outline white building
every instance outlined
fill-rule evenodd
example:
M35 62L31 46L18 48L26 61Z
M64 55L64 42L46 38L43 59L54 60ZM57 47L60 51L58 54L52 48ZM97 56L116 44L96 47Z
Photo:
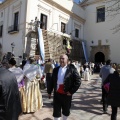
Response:
M2 46L2 51L3 55L8 52L12 52L12 48L14 51L15 56L22 56L22 54L24 50L24 44L26 28L26 8L27 2L23 0L22 1L20 0L21 1L13 0L7 0L1 4L0 5L0 42ZM13 46L11 46L12 44L13 42Z
M19 0L7 0L1 4L0 5L0 42L2 46L2 50L3 54L8 52L12 52L12 48L11 43L15 44L14 48L13 48L15 56L22 56L24 52L25 53L29 54L30 50L29 51L30 47L28 48L27 46L30 42L32 38L36 39L36 36L33 34L28 34L30 33L34 33L33 26L35 23L35 18L37 22L38 21L41 21L40 27L48 31L54 31L60 34L67 33L65 34L69 37L72 35L73 38L78 39L78 40L83 39L83 28L85 20L84 19L84 11L80 6L76 4L72 1L66 0Z
M86 20L84 28L84 39L87 40L87 45L89 60L98 62L108 60L106 59L110 59L113 61L111 62L120 63L120 54L118 53L120 49L119 44L120 46L120 31L116 32L120 27L113 30L113 28L119 24L120 24L120 14L114 15L112 14L116 13L114 14L118 13L114 11L115 12L108 11L111 9L110 5L111 7L117 9L115 8L119 7L119 14L120 12L120 8L118 5L120 2L117 4L113 6L114 2L116 2L118 1L106 2L103 0L84 0L82 4L80 5L84 8L85 12L85 20Z
M83 4L78 5L71 0L7 0L1 4L0 5L0 41L2 48L2 54L13 51L12 50L11 42L15 44L14 48L14 52L15 56L23 56L23 53L27 53L28 56L30 54L30 50L32 46L28 45L30 44L32 40L36 41L37 37L35 33L34 24L36 24L36 21L41 21L40 27L46 31L52 32L56 33L60 35L64 35L63 34L72 39L75 39L79 41L82 40L82 41L86 40L87 42L86 47L87 45L87 50L89 61L99 62L104 61L108 59L111 59L113 63L114 62L120 63L120 55L118 54L119 48L120 36L119 32L113 34L114 30L110 30L115 27L119 22L120 14L115 16L114 19L112 17L108 16L108 12L105 12L106 9L110 4L103 2L105 0L85 0L81 3ZM102 10L102 14L98 14L101 12Z

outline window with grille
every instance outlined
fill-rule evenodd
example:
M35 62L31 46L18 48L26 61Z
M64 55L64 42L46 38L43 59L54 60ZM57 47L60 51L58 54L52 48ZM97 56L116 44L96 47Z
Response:
M65 33L66 31L66 24L62 22L61 23L61 32Z
M41 14L41 20L40 18L41 22L40 27L41 29L45 29L46 31L47 27L47 16L43 14Z
M13 25L14 28L13 29L17 31L18 30L18 26L19 16L19 12L15 12L17 13L14 13L14 27Z
M79 38L79 29L75 29L75 37L78 38Z
M105 20L105 7L100 7L102 8L97 8L97 23L100 22L104 22Z

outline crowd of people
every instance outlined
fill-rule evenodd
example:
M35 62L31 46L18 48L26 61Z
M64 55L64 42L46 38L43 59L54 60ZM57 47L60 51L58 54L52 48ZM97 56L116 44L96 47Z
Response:
M6 57L3 57L3 59L0 65L0 119L7 120L17 120L20 114L23 113L32 113L42 108L43 104L43 103L40 84L42 80L43 81L47 89L48 97L51 98L51 95L54 90L53 105L53 112L54 120L60 120L62 113L63 120L67 120L68 117L70 113L70 109L72 100L72 96L79 88L81 84L81 78L85 80L86 81L90 81L91 75L92 75L96 72L99 73L99 74L102 79L102 97L101 101L103 105L103 113L107 113L108 104L109 106L110 104L112 109L111 120L116 120L117 118L117 108L120 107L120 79L119 75L120 71L120 65L113 64L112 65L110 60L107 61L106 64L100 63L87 62L83 64L77 61L70 61L67 55L64 54L60 56L59 62L51 59L49 59L45 62L40 59L40 57L34 58L36 57L29 57L29 59L24 59L22 62L21 66L18 67L16 64L16 61L13 55L10 59L6 60ZM106 90L105 85L107 84L109 83L108 87L109 91ZM7 110L6 108L7 105ZM10 110L11 107L11 112Z
M1 86L0 97L1 95L0 102L0 118L3 120L18 120L18 116L22 113L30 113L35 112L43 107L43 103L41 91L39 86L39 82L41 79L42 75L42 71L40 67L36 62L34 57L30 57L27 61L25 60L23 60L22 65L18 67L16 65L16 60L13 58L15 57L11 57L8 61L5 57L4 59L1 63L1 69L0 71L4 71L0 73L0 78ZM10 106L12 106L11 109L11 112L9 111L7 111L11 108L7 109L5 108ZM6 97L2 99L6 100L5 101L1 100L2 96ZM15 111L16 115L16 116L11 115L14 113ZM6 84L6 85L3 89L3 85ZM17 108L21 108L20 109L18 112ZM13 97L13 98L10 97L14 96ZM9 114L9 116L6 115ZM3 80L5 79L6 81ZM13 104L14 106L11 105ZM8 76L7 74L8 72ZM13 108L13 112L12 110ZM10 113L12 112L12 114Z
M120 108L120 65L115 64L111 64L111 61L109 60L107 60L106 64L101 68L100 72L100 76L102 79L102 99L101 101L103 105L103 111L106 115L107 111L108 105L111 105L112 112L111 116L111 120L117 120L117 110L119 106Z

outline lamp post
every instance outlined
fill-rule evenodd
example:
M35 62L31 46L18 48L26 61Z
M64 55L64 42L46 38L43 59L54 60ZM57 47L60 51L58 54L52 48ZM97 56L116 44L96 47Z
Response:
M92 39L91 43L94 44L94 41Z
M14 54L14 50L15 44L13 41L11 44L12 50L12 54Z

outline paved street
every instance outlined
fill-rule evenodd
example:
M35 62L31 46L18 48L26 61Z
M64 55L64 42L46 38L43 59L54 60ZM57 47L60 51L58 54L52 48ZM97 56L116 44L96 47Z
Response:
M99 79L99 78L98 74L94 74L96 75L91 76L91 81L86 81L82 80L82 84L79 90L75 93L73 97L71 109L71 113L68 119L69 120L104 120L110 120L110 117L111 109L109 105L108 109L108 114L103 114L102 107L101 103L100 105L101 94L101 90L100 85L101 87L101 82L100 80L95 83L95 81ZM52 113L52 105L50 104L52 101L52 99L49 100L47 97L47 94L45 89L43 92L42 90L44 105L42 109L33 114L25 114L21 116L20 116L19 120L53 120ZM120 120L120 110L118 110L118 120Z

